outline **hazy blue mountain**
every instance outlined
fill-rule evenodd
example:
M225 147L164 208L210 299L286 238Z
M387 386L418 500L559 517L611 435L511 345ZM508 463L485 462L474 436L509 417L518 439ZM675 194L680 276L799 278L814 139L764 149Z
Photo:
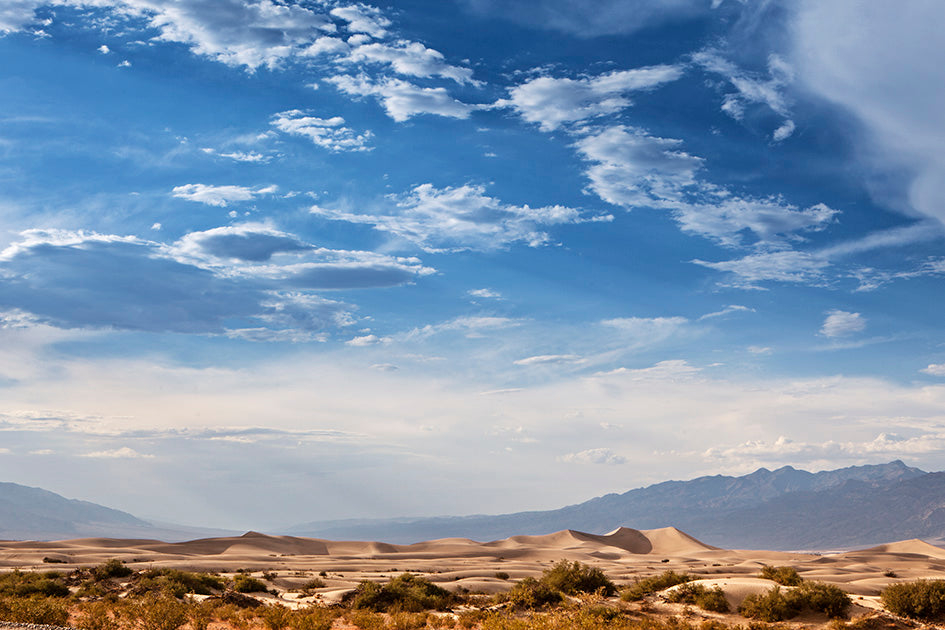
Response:
M928 473L896 461L887 464L862 466L812 473L787 466L773 471L763 468L742 477L715 475L687 481L670 481L618 494L610 494L556 510L496 515L378 520L354 520L307 523L290 528L289 533L335 539L376 539L392 542L407 542L457 536L489 541L519 534L543 534L569 528L601 534L621 526L643 529L674 526L707 543L723 547L783 549L840 547L917 537L934 538L945 536L945 513L940 505L945 502L945 473Z
M85 501L70 499L43 489L11 483L0 482L0 539L15 540L57 540L90 537L150 538L170 541L183 540L208 535L228 535L234 532L173 525L149 523L128 513Z

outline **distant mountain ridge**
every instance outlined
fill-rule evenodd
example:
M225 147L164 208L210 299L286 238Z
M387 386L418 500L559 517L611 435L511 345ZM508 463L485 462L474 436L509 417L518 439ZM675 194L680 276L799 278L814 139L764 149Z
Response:
M181 540L206 535L230 534L225 530L219 530L162 524L158 525L140 519L128 513L85 501L70 499L43 489L6 482L0 482L0 539L13 540L57 540L90 537L151 538L167 540Z
M619 494L610 494L555 510L496 515L402 519L333 521L309 523L289 528L286 533L327 538L374 539L404 543L448 537L465 537L480 540L494 540L517 534L541 535L569 528L600 534L622 526L644 529L676 526L710 545L731 548L800 549L826 549L887 542L911 537L945 538L945 473L927 473L897 460L886 464L859 466L813 473L786 466L773 471L763 468L742 477L715 475L684 481L669 481Z

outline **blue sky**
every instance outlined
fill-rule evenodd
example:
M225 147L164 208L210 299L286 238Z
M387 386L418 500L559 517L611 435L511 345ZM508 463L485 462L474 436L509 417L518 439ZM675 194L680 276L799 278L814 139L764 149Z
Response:
M554 507L663 480L791 464L813 470L896 459L937 471L945 445L945 340L940 317L945 271L945 128L941 2L835 2L452 0L367 4L314 0L15 0L0 9L0 477L170 521L238 528L270 528L315 519L496 512Z

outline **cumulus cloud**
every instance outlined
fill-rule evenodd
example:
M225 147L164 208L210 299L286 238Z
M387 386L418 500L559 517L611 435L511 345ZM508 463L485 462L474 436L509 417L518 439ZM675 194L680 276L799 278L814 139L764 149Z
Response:
M353 33L364 33L376 38L386 37L387 29L391 24L390 20L383 15L379 9L362 3L333 8L330 12L331 15L342 20L347 23L346 29Z
M418 42L405 40L401 40L394 44L376 42L352 47L346 56L338 60L345 63L366 64L377 64L389 66L394 72L403 75L423 78L438 77L452 80L461 84L474 83L471 69L456 66L446 63L444 55L438 51L429 48Z
M653 136L640 129L617 125L587 134L575 143L578 152L590 165L587 170L590 190L609 203L631 209L635 207L653 207L670 211L683 230L707 237L729 246L743 244L748 232L761 241L775 241L799 231L823 229L834 220L837 211L820 203L803 210L778 197L756 198L739 196L726 189L704 181L699 176L704 160L681 150L681 140Z
M717 461L747 460L754 461L759 460L797 463L798 460L821 460L840 461L867 457L874 458L913 457L919 455L938 453L945 449L945 433L931 432L908 438L892 433L880 433L873 439L861 441L840 441L830 440L820 443L792 440L782 435L773 441L761 440L754 440L731 446L719 446L708 449L702 454L706 459Z
M491 289L485 288L480 289L474 289L467 291L467 294L472 297L478 298L489 299L502 299L502 294L498 292Z
M438 189L431 184L422 184L407 193L390 197L393 207L383 214L356 213L313 206L311 213L331 219L367 224L411 242L429 252L466 249L485 250L501 248L517 242L523 242L534 247L549 243L552 237L543 229L548 226L610 220L609 215L590 215L580 210L563 206L549 206L534 208L527 205L515 206L486 195L484 186L468 185Z
M578 452L564 455L559 458L561 462L585 464L612 465L618 465L627 463L627 458L619 455L609 448L594 448Z
M314 250L313 246L302 243L296 237L263 224L249 223L240 225L221 227L208 230L188 233L175 244L174 253L178 256L188 257L192 260L207 256L220 259L237 259L242 261L261 262L270 260L274 254L282 252L297 252Z
M308 138L316 145L335 152L367 151L372 149L369 145L372 134L369 130L359 134L350 128L345 126L344 118L337 116L326 119L310 115L299 110L289 110L274 115L271 122L272 126L283 132Z
M940 377L945 376L945 364L930 364L926 367L919 371L934 376L938 376Z
M225 207L232 202L249 201L258 196L273 193L277 190L276 186L253 188L235 185L218 186L201 184L188 184L175 187L171 192L174 197L218 207Z
M499 107L511 107L528 122L538 123L543 131L553 131L562 125L617 112L629 106L632 102L623 95L632 91L652 89L664 83L678 79L683 74L682 67L669 65L655 66L612 72L594 77L581 79L538 77L510 89L509 98L495 103Z
M343 75L327 78L326 81L333 84L342 92L348 95L357 97L374 96L381 102L389 116L398 123L420 114L429 114L462 119L468 118L474 107L454 99L443 87L422 87L400 79L390 78L382 78L375 81L363 74L357 76Z
M863 331L866 327L866 319L859 313L849 312L835 309L828 312L820 331L822 335L832 338L846 336Z
M0 33L7 33L19 31L24 29L36 20L35 12L37 8L46 4L48 0L8 0L0 6Z

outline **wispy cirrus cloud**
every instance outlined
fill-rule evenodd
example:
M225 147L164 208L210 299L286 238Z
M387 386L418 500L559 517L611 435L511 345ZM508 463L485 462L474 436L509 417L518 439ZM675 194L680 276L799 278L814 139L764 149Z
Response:
M254 188L236 185L223 185L187 184L174 187L171 193L174 197L218 207L225 207L234 202L250 201L259 196L271 194L277 191L278 187L274 185Z

